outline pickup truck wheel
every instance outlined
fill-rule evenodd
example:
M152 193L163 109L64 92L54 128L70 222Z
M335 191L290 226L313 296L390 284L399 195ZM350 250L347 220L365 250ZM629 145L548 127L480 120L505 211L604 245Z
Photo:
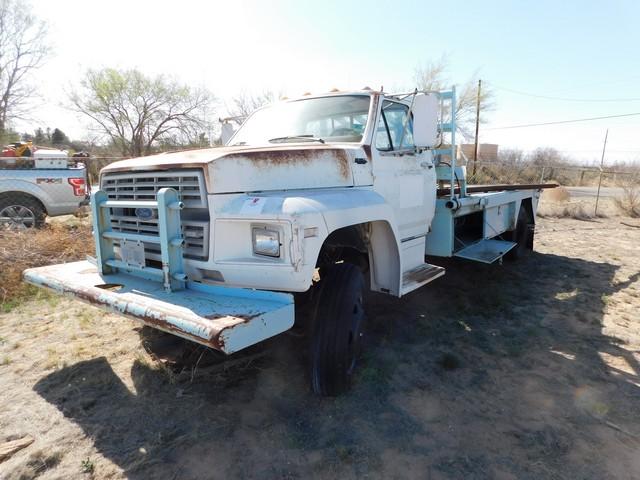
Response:
M38 201L27 195L21 194L10 194L0 198L0 226L11 228L40 228L44 223L46 214L42 206Z
M310 356L311 370L311 385L314 393L325 396L334 396L349 390L353 373L360 353L362 340L362 329L365 318L363 302L364 278L359 268L351 264L343 263L328 267L319 285L318 306L312 328Z
M513 261L519 259L527 255L530 251L529 245L531 245L533 241L529 239L533 234L532 227L528 212L524 206L521 206L516 224L516 229L512 231L510 240L518 244L506 254L505 259Z

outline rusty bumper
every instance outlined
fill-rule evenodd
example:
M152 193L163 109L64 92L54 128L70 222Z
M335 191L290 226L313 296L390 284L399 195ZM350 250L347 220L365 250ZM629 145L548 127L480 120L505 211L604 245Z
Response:
M292 294L206 285L189 281L185 290L166 293L160 283L121 273L101 276L95 265L87 261L69 263L29 269L23 273L25 281L37 286L48 288L56 292L126 316L140 321L146 325L176 335L230 354L290 329L294 322L294 303Z

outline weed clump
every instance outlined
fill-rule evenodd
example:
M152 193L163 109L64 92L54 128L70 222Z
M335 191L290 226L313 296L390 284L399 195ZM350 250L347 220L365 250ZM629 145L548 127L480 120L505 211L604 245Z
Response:
M40 229L26 229L20 230L0 229L0 312L8 312L17 306L22 300L37 295L37 289L22 282L22 273L25 269L40 266L84 259L88 254L94 255L94 243L92 237L90 224L69 225L55 223Z
M624 188L621 196L614 199L615 205L622 214L634 218L640 218L640 187L628 187Z

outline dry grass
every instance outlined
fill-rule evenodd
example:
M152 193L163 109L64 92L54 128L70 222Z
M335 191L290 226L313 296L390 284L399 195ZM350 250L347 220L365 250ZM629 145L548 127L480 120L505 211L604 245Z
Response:
M570 198L570 193L566 188L562 186L557 186L559 187L544 190L542 195L545 201L554 202L567 202Z
M33 267L82 259L88 254L94 254L94 244L90 227L87 222L82 223L78 222L71 225L67 224L54 223L37 230L33 229L20 231L6 230L0 230L0 311L10 311L20 299L32 295L34 290L22 281L21 275L23 270Z
M616 206L622 214L634 218L640 218L640 187L634 186L623 188L623 193L621 197L614 200Z
M591 199L572 201L570 193L563 185L556 188L544 190L541 199L537 212L537 217L562 218L573 219L587 221L596 218L606 218L615 214L615 210L612 205L612 199L606 198L600 199L597 216L595 213L595 198Z
M594 214L594 208L591 204L583 202L579 202L557 203L548 203L540 204L536 215L543 218L547 217L552 218L567 218L586 221L596 218L607 218L608 216L603 208L599 208L597 215Z

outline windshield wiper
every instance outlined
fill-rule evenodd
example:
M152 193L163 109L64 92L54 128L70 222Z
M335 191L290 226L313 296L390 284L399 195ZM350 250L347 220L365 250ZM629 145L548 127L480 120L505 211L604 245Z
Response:
M312 135L294 135L292 136L286 136L273 138L267 141L271 143L275 143L282 142L289 140L294 140L298 139L299 140L316 141L323 144L326 142L322 138L316 137Z

